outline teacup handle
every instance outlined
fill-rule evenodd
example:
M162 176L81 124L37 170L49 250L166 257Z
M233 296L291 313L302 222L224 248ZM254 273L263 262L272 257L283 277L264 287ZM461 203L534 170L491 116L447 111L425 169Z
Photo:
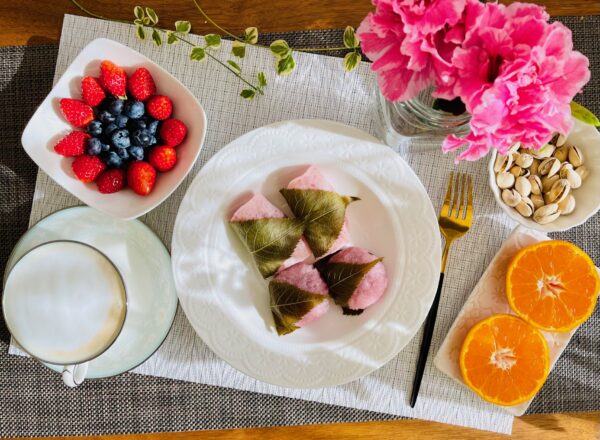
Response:
M62 374L62 378L65 385L69 387L73 388L81 384L85 380L88 370L89 362L85 362L81 364L68 365L64 367Z

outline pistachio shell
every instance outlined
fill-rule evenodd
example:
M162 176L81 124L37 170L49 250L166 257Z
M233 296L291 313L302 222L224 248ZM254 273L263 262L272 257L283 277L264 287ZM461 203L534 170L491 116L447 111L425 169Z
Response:
M550 144L546 144L545 146L538 150L534 150L532 154L534 158L539 159L543 159L551 157L554 152L556 147Z
M512 154L504 155L497 154L496 159L494 165L494 172L497 173L508 171L512 166L513 162Z
M545 176L541 178L542 186L542 192L544 193L548 192L554 183L560 179L559 175L555 175L550 177L546 176Z
M527 177L521 176L516 179L515 184L515 188L518 193L522 196L527 197L531 194L532 187Z
M557 159L562 162L566 161L568 157L569 149L567 146L562 146L558 148L555 151L553 156Z
M533 175L537 175L540 163L540 160L538 159L533 159L533 161L530 167L529 168L530 173Z
M568 180L564 179L560 179L554 183L549 191L544 195L544 199L547 204L554 203L559 203L563 200L569 195L571 188Z
M523 172L523 169L520 167L516 165L509 170L509 173L513 175L515 178L521 176Z
M581 165L575 169L576 173L580 176L582 181L584 181L589 175L589 170L586 165Z
M514 189L504 189L502 192L502 199L507 206L512 207L516 207L519 203L521 200L521 195Z
M532 200L534 207L534 209L537 209L545 205L545 202L543 196L540 194L532 194L530 198Z
M571 167L572 168L566 168L566 170L564 178L565 179L569 182L571 188L574 189L581 187L582 183L582 179L580 175Z
M532 164L534 159L532 155L525 153L521 153L523 154L519 154L515 161L516 164L522 168L529 168Z
M574 146L571 146L569 150L568 157L569 161L574 167L578 167L582 165L584 161L583 159L583 155L581 151L578 147Z
M550 157L543 160L540 165L538 169L539 175L551 177L559 172L561 163L557 158Z
M575 197L574 199L573 195L568 195L563 201L558 204L559 208L560 211L562 215L568 215L572 213L574 211L576 204Z
M532 175L528 177L528 178L531 188L531 193L536 195L540 195L542 192L542 182L539 176L535 175Z
M520 202L515 206L515 208L519 213L520 214L525 217L531 217L534 211L534 207L533 203L530 199L526 197L522 197Z
M568 169L573 169L573 166L568 162L564 162L563 164L562 162L558 175L562 178L566 178L567 173Z
M567 139L567 137L563 134L558 134L558 136L556 138L555 146L560 147L564 145Z
M515 181L515 177L513 174L506 172L502 172L498 174L497 173L496 180L497 184L500 189L512 188L514 185Z
M540 224L547 224L552 222L556 220L560 216L560 212L558 208L558 204L553 203L542 206L534 211L533 217L534 221Z

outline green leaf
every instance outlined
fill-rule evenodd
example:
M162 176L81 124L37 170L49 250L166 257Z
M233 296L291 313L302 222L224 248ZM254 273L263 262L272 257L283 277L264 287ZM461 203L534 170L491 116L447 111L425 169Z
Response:
M313 253L317 258L327 253L340 234L344 223L346 207L351 203L360 199L353 197L340 195L336 192L313 189L285 189L279 190L286 200L295 217L304 223L306 228L304 234L307 241Z
M188 21L176 21L175 24L175 30L178 32L186 34L190 32L191 30L191 23Z
M572 100L571 105L571 112L573 117L585 123L596 127L600 127L600 120L589 110L583 106Z
M255 90L249 89L245 89L241 91L240 96L245 99L249 101L254 99L256 94Z
M293 218L266 218L262 219L229 222L238 236L252 255L260 273L265 278L267 278L275 273L287 259L291 256L302 236L304 227L301 221Z
M208 34L204 36L207 48L213 48L217 49L220 48L221 44L221 36L216 34Z
M242 42L237 41L233 41L231 51L233 55L237 57L242 58L245 56L246 46L246 44Z
M227 62L237 74L240 74L241 72L241 68L238 64L231 60L227 60Z
M319 270L324 280L328 286L330 295L334 300L336 304L344 308L348 308L348 302L351 297L366 274L378 263L383 259L378 258L366 264L341 263L327 263L319 266ZM349 309L346 314L357 314L357 310Z
M146 36L144 29L145 28L141 25L136 25L136 36L141 40L145 40Z
M258 41L258 29L255 27L249 27L245 29L245 41L250 44L256 44Z
M258 82L261 87L265 87L267 85L267 81L266 76L264 73L265 72L259 72L257 75Z
M284 58L288 56L291 52L290 48L288 44L285 40L277 40L272 43L271 42L270 48L271 52L278 58Z
M167 44L172 45L172 44L176 44L180 41L177 38L177 37L174 32L170 31L167 31Z
M159 20L157 15L154 9L150 8L151 7L146 7L146 14L150 20L153 25L157 24Z
M205 59L206 55L205 49L200 47L194 47L190 53L190 59L196 61L201 61Z
M162 37L159 31L155 29L153 29L152 35L152 39L155 44L160 47L162 44Z
M346 54L343 61L344 63L344 69L348 72L349 72L355 69L358 65L361 60L361 56L359 53L355 52L351 52L347 54Z
M278 281L272 281L269 283L270 305L272 314L274 319L276 330L279 336L291 333L299 328L296 324L309 312L315 307L327 299L325 295L309 292L287 283Z
M345 47L350 49L359 47L359 41L355 33L355 29L351 26L347 26L345 29L343 36L343 42Z
M139 19L136 19L132 22L136 25L141 25L143 24L143 20Z
M140 20L144 18L144 10L143 8L139 6L135 6L134 9L134 16L138 19Z
M295 63L293 58L291 54L283 58L281 58L277 63L277 74L281 76L286 76L290 74L294 69L295 67Z
M142 24L146 26L150 26L151 24L150 18L146 16L145 15L142 19Z

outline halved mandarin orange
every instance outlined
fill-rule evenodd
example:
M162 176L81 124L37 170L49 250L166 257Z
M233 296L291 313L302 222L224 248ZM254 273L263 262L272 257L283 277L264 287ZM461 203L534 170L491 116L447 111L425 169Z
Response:
M550 363L548 345L540 331L516 316L504 314L497 314L481 321L471 328L463 343L460 354L460 370L466 384L483 399L497 405L510 406L519 404L532 398L540 389L548 376Z
M548 240L523 248L513 259L508 268L506 280L506 292L508 301L512 309L523 319L538 328L546 331L561 332L570 331L588 319L594 310L600 288L600 278L592 260L583 250L568 242L556 240Z

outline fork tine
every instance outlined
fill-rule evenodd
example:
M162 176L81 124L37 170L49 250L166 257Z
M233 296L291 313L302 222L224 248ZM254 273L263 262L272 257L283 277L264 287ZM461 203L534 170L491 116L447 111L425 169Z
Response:
M471 224L473 216L473 197L472 195L473 191L473 187L472 178L470 174L468 177L468 197L467 201L466 220L469 225Z
M453 217L458 218L459 204L458 205L459 197L459 193L461 193L460 180L462 173L457 173L455 181L455 184L453 200L452 204L451 217Z
M454 172L451 172L448 181L447 191L446 194L442 209L440 215L440 217L448 217L450 212L450 204L452 193L453 182Z
M467 191L467 173L463 173L461 176L461 186L460 201L458 207L457 219L463 219L465 218L467 203L467 199L466 195Z

